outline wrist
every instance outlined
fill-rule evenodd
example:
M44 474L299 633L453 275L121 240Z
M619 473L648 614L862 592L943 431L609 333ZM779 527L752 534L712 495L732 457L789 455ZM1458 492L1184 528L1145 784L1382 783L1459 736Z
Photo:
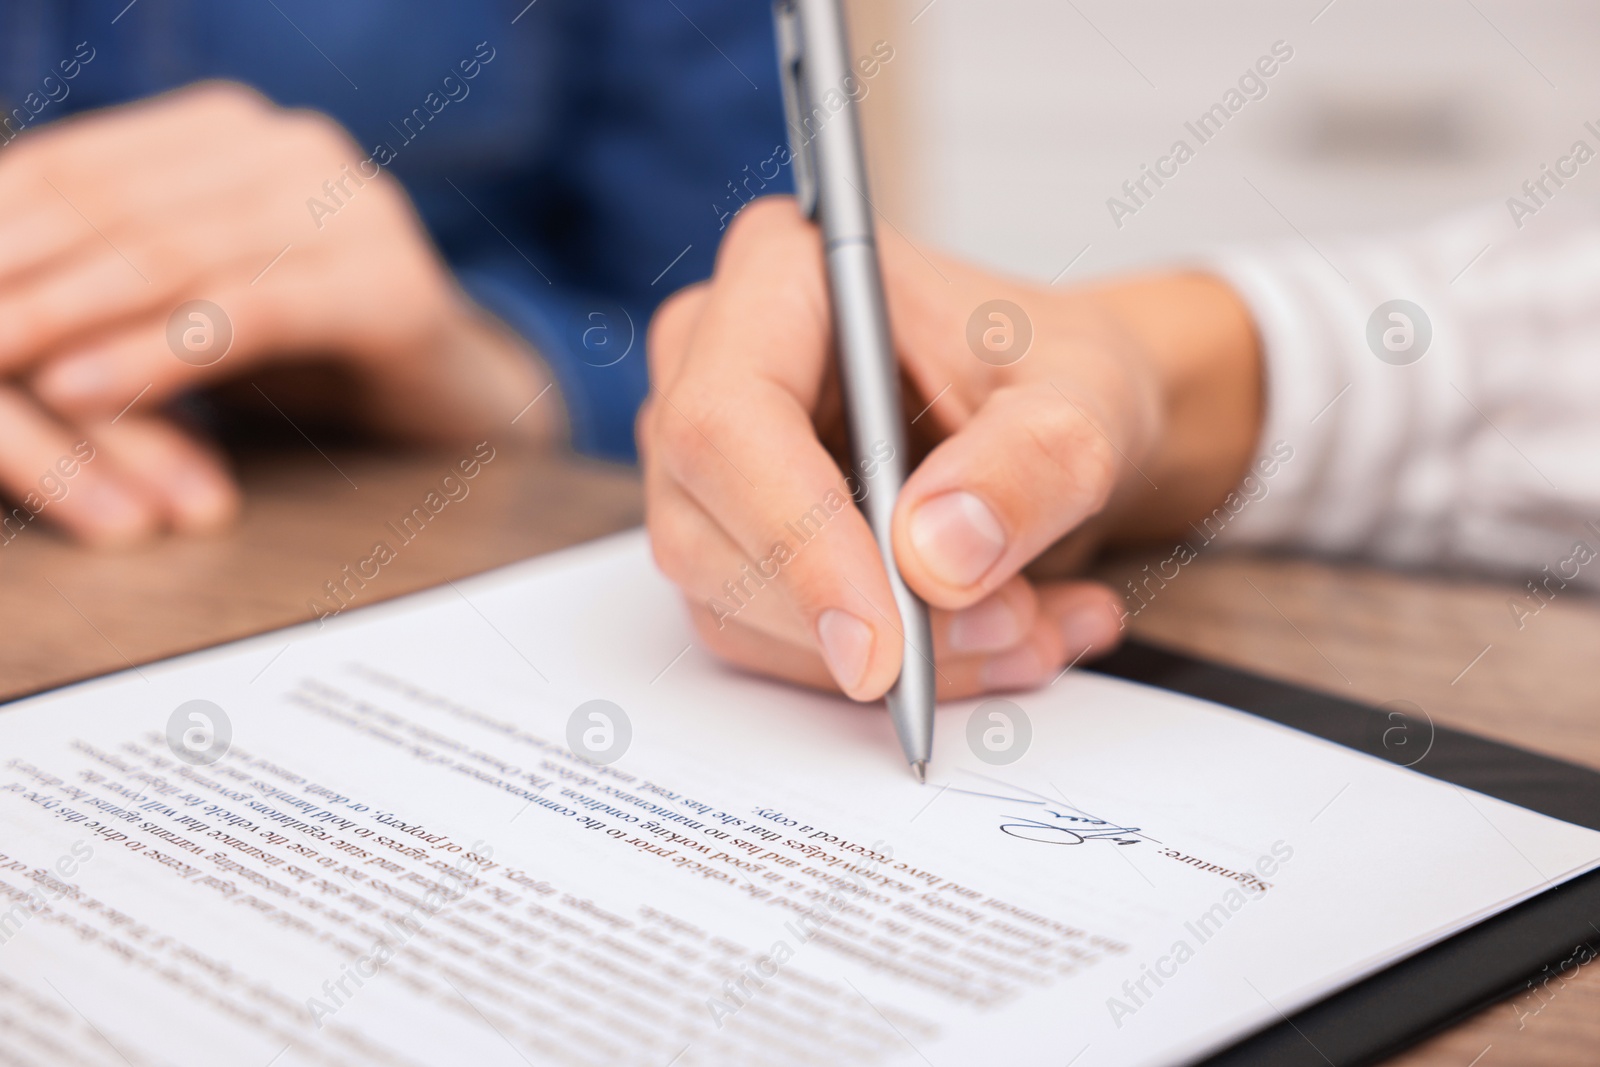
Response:
M423 442L446 443L490 433L502 440L545 446L566 438L565 414L551 371L525 339L463 294L453 294L453 299L435 316L427 329L419 332L404 353L394 353L374 370L369 388L368 419L378 431Z
M1254 322L1247 306L1225 282L1211 275L1196 272L1132 277L1086 294L1112 315L1148 358L1161 400L1161 426L1144 474L1109 516L1108 535L1111 541L1134 542L1178 535L1217 506L1245 475L1257 449L1264 413L1262 356Z

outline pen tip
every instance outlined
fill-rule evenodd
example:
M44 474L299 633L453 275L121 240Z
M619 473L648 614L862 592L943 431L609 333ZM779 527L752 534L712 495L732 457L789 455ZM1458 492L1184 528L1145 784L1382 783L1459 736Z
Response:
M923 760L911 761L910 767L919 784L925 784L927 779L927 761Z

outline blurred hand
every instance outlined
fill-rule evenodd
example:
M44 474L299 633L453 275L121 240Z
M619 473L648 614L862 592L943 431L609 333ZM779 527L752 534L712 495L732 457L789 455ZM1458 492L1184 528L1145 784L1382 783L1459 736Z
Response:
M17 500L78 440L91 440L96 457L75 475L74 489L45 513L80 537L100 541L132 540L165 525L182 531L225 523L237 508L237 492L214 452L158 414L159 403L181 392L289 362L337 361L353 385L339 415L364 428L423 441L459 440L493 424L511 433L510 420L547 382L521 342L493 323L457 289L398 184L325 115L280 109L248 89L214 82L44 127L0 151L0 375L0 450L0 491ZM557 404L536 407L516 429L539 438L552 435ZM209 301L211 308L179 309L192 300Z
M1018 284L945 259L930 259L891 234L879 233L888 304L916 452L927 450L898 498L893 535L896 559L908 584L931 606L941 698L1049 682L1068 662L1113 648L1121 632L1121 599L1102 585L1064 578L1106 541L1163 537L1210 510L1244 474L1260 427L1259 369L1250 319L1225 285L1202 275L1178 275L1069 294ZM701 638L713 651L744 666L866 700L882 696L901 670L901 626L867 521L853 506L838 384L820 238L786 197L748 205L728 230L712 280L674 295L652 322L649 351L656 388L639 421L649 529L658 564L683 590Z

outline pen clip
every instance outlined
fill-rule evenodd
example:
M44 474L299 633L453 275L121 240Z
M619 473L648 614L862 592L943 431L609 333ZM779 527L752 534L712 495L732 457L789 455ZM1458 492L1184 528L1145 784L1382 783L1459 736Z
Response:
M781 81L796 199L804 217L816 219L818 206L818 194L815 165L810 140L806 135L803 120L806 110L806 87L803 38L798 5L792 0L775 0L773 10Z

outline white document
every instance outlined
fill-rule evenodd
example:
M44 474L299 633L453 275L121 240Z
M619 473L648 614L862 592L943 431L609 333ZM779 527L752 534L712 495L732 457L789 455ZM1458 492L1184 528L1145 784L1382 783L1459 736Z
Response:
M1600 834L1505 804L1227 708L1075 670L1039 692L1012 696L1031 728L960 705L941 708L931 784L919 787L907 772L884 712L734 673L698 649L675 593L653 570L642 535L629 534L347 615L104 678L10 705L0 728L0 1063L56 1065L668 1064L1162 1064L1192 1061L1428 944L1600 863ZM604 766L574 756L571 745L625 753ZM1026 733L1025 753L1003 766L994 753Z

